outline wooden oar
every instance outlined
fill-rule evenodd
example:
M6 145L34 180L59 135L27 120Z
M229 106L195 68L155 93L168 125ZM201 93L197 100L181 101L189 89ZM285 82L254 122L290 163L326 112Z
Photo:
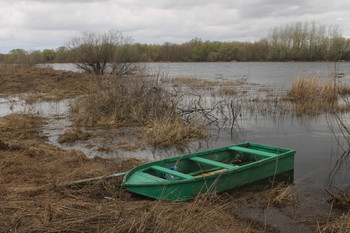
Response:
M86 183L94 181L96 181L104 179L108 179L118 177L123 176L128 172L122 172L124 173L119 173L113 174L106 176L102 176L90 178L69 182L64 183L57 185L60 186L70 186L80 184Z

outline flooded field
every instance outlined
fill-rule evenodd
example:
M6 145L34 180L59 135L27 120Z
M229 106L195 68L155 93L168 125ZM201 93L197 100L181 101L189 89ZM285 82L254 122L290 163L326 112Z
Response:
M134 137L129 137L128 133L135 130L131 127L118 129L86 128L86 132L92 133L93 137L86 140L69 143L59 143L59 137L73 125L70 110L71 104L75 99L67 99L59 101L38 101L30 104L20 97L0 97L0 118L15 113L36 114L47 119L42 131L51 144L64 149L74 149L79 150L89 157L116 158L133 158L147 160L156 160L243 142L253 142L287 148L296 149L293 190L298 196L299 205L292 205L282 209L271 206L267 208L253 207L262 198L255 196L246 204L240 203L241 207L238 211L241 216L276 227L277 231L286 232L313 232L317 221L327 221L331 206L325 201L328 195L325 189L330 189L335 186L348 193L350 192L350 161L348 139L341 126L338 118L331 114L319 114L315 116L297 116L291 113L280 111L279 106L273 102L267 103L268 107L261 108L262 103L259 99L272 99L281 97L290 86L294 76L301 75L311 76L317 74L327 79L333 72L334 64L314 63L215 63L204 64L162 63L160 64L144 64L150 70L157 70L168 74L171 78L189 76L212 81L219 80L245 80L238 93L240 99L243 95L246 103L239 103L240 113L236 115L234 122L231 117L226 119L219 112L212 113L218 123L208 128L212 136L207 139L191 141L188 145L178 148L156 149ZM200 94L204 105L210 105L227 101L227 97L210 95L208 90L201 90ZM347 82L350 77L349 63L339 63L337 69L337 73L342 73L342 78L338 82ZM344 124L348 124L350 115L348 113L337 114ZM54 65L54 69L75 69L69 64ZM248 186L242 190L259 189L259 183L255 187ZM224 116L230 114L226 108ZM191 104L191 98L184 101ZM338 213L334 210L332 216Z
M187 153L248 141L296 149L297 153L295 163L295 178L301 185L313 189L316 194L331 184L335 184L350 192L350 174L345 163L340 169L338 161L345 152L340 145L346 142L342 137L339 127L334 118L327 114L311 117L280 116L272 113L267 116L259 111L243 114L239 117L233 130L228 126L221 128L217 136L210 139L210 142L201 142L195 143L187 149ZM348 82L350 78L350 63L306 63L301 62L287 63L250 63L157 63L143 64L151 72L159 71L167 74L171 77L184 76L213 80L220 79L233 80L245 77L249 83L259 84L253 92L257 95L263 95L257 91L263 87L271 88L280 93L289 88L294 77L299 76L312 76L316 75L327 78L336 72L342 75L340 82ZM156 159L180 153L170 149L170 153L166 151L142 152L137 155ZM58 69L74 69L74 66L68 64L64 65L53 65ZM348 119L350 115L344 114L343 118Z

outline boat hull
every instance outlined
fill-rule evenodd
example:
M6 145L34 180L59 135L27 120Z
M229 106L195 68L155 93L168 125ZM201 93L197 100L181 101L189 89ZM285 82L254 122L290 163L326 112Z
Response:
M250 143L245 143L238 145L192 154L170 159L157 161L142 165L130 171L124 178L123 185L128 191L152 198L156 199L176 201L182 201L191 199L201 193L215 193L233 189L239 186L261 180L268 177L289 171L294 169L294 150L285 149ZM209 175L199 176L191 176L190 169L178 179L172 180L162 180L160 176L145 174L151 178L154 176L157 177L154 181L139 179L139 177L131 178L138 175L137 172L144 174L144 171L148 171L149 167L162 170L163 167L168 167L177 163L186 170L186 160L188 164L190 160L192 161L198 161L202 163L213 163L212 167L209 166L204 169ZM220 159L220 156L225 157L227 153L234 154L231 156L252 156L249 149L253 144L255 148L264 148L263 152L254 152L262 154L258 160L239 166L233 168L227 167L220 162L215 162ZM246 150L248 147L247 151L232 151L227 152L228 150L236 147L240 150ZM221 165L225 168L223 169L218 169L211 174L210 171ZM272 151L281 151L281 153L276 153L274 157ZM208 158L215 160L214 162L207 162ZM172 172L176 175L181 175L176 172ZM162 166L160 169L158 166Z

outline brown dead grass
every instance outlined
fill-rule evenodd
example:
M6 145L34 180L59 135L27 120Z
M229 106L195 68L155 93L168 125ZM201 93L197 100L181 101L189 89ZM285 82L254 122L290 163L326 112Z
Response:
M31 102L39 100L43 100L52 101L75 97L87 92L88 81L90 78L85 74L66 71L56 71L51 68L47 68L31 66L27 67L28 66L0 65L0 93L3 95L9 95L30 94L26 96L26 100Z
M186 123L180 119L181 112L179 110L177 95L172 95L163 85L163 81L142 77L132 77L124 78L106 75L96 80L94 90L97 90L75 102L72 106L72 111L74 115L73 120L76 126L93 127L93 126L108 127L112 128L136 126L142 128L141 138L150 144L157 147L167 147L183 145L194 139L200 139L207 138L208 135L203 125L192 123Z
M261 194L261 204L263 207L274 206L278 208L297 204L298 202L297 196L294 189L294 186L290 185L286 185L282 183L276 187L270 190L266 191Z
M106 75L97 78L99 80L92 80L91 90L90 94L72 104L72 111L74 114L73 122L79 126L96 126L117 127L135 125L141 125L153 117L158 117L163 115L167 112L172 111L172 103L169 94L161 85L159 81L143 77L128 77L128 78Z
M91 133L85 132L80 129L76 127L74 129L74 127L65 131L63 134L59 135L58 140L59 143L73 143L77 141L85 141L89 139L92 135Z
M183 77L178 77L173 79L173 84L177 86L182 85L186 86L192 89L199 90L208 90L206 91L213 90L219 83L219 81L204 80L202 79L191 77L181 76Z
M332 221L328 222L325 226L321 227L318 228L318 232L323 233L349 233L350 231L350 212L348 212L337 218Z
M349 210L347 209L350 209L350 194L349 194L342 190L334 186L332 187L334 191L326 190L331 197L328 200L328 202L332 203L333 206L337 208Z
M22 140L32 138L33 136L43 138L45 137L40 134L40 136L38 130L45 122L45 119L41 117L34 115L17 114L13 114L0 118L0 139L2 138Z
M306 78L298 77L293 81L292 86L287 92L286 99L294 103L294 112L298 115L317 115L322 113L329 112L334 113L348 110L348 106L343 106L339 104L339 100L341 96L348 95L349 91L349 87L339 84L335 84L334 80L330 79L326 80L322 80L318 77Z
M9 133L0 136L0 232L126 232L264 232L262 225L257 225L250 221L238 218L234 213L236 206L233 199L225 196L211 195L205 195L190 202L177 203L173 202L153 201L133 196L128 193L117 188L122 180L118 179L107 180L103 179L93 183L71 187L60 186L61 183L104 175L125 171L141 163L136 159L120 160L116 159L110 160L97 158L89 159L81 152L73 150L67 151L45 143L39 137L43 120L37 122L36 127L31 127L31 131L22 131L29 135L25 135L22 140L17 140L17 130L13 122L15 118L17 125L25 125L32 121L32 116L27 115L19 116L12 115L5 118L0 118L0 131Z
M189 124L182 121L178 119L174 119L166 116L162 118L150 121L143 129L140 135L141 138L146 141L151 145L155 147L162 148L173 146L181 146L187 143L195 138L198 139L205 139L209 137L208 131L199 126L197 126L193 123Z

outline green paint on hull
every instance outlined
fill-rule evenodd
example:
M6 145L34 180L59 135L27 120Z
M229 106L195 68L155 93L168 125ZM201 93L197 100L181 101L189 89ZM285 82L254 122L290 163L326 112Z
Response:
M157 199L177 201L182 201L191 199L201 193L214 193L232 189L245 184L250 183L294 169L294 159L295 151L293 150L252 143L244 143L197 153L157 161L141 165L129 171L124 178L122 185L129 191L145 196Z

